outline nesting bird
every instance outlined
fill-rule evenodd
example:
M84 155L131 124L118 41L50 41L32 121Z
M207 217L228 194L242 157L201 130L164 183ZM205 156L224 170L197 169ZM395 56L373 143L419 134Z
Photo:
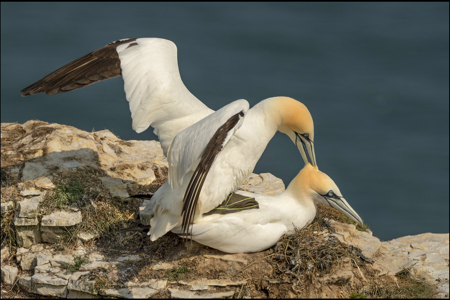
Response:
M155 216L152 220L150 233L152 241L181 224L185 231L198 217L216 207L232 192L236 190L250 175L268 143L277 131L287 134L301 152L304 162L316 166L313 119L305 105L298 101L288 97L273 97L262 101L250 109L247 100L237 100L214 112L192 95L182 82L178 67L176 46L172 41L156 38L142 38L119 40L86 55L58 69L21 91L23 96L44 93L51 95L70 91L103 80L123 75L125 91L132 117L133 129L139 133L152 126L160 141L163 150L169 162L169 180L155 194Z
M255 252L264 250L276 244L281 236L294 230L294 226L300 230L312 222L316 214L317 203L333 207L343 213L356 222L362 225L363 221L343 197L338 187L330 177L308 163L291 182L283 193L275 196L264 195L241 191L237 192L248 199L254 199L258 206L258 209L239 210L223 214L219 212L205 215L194 223L189 230L194 241L228 253ZM182 235L180 228L174 228L173 232Z

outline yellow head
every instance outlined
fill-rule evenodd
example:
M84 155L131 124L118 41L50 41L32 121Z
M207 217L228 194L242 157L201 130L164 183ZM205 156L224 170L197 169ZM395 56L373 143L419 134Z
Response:
M333 180L326 174L320 171L317 166L313 166L308 163L291 182L288 187L288 190L291 190L295 196L302 200L307 199L311 199L316 202L333 207L340 211L356 222L363 224L363 222L361 218L353 209L343 197L339 189Z
M279 125L278 130L283 133L287 134L299 149L305 164L310 162L313 166L317 166L314 148L314 126L312 117L306 106L302 103L292 98L286 97L277 97L272 98L274 102L274 107L277 111L277 115L279 116Z

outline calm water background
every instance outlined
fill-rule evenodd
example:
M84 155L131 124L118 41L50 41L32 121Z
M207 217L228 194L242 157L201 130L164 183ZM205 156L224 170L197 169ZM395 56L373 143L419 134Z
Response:
M32 119L71 125L87 131L109 129L124 139L155 139L151 129L137 135L131 128L131 117L120 77L68 93L53 96L39 95L23 98L18 91L59 67L114 40L131 37L162 37L174 41L178 47L180 71L184 82L191 92L211 108L217 109L234 100L244 98L253 105L266 98L280 95L291 96L305 103L313 115L316 135L315 143L318 164L338 185L348 201L382 240L426 232L442 233L449 231L449 3L80 3L1 3L1 122L22 122ZM299 152L285 135L278 133L268 146L254 172L269 172L281 178L287 185L304 165Z

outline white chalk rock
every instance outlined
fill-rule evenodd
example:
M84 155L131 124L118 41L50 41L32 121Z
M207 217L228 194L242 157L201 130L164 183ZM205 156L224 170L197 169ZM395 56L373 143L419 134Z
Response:
M6 265L1 267L1 274L2 280L5 284L10 285L14 284L18 274L18 270L17 268L13 266Z

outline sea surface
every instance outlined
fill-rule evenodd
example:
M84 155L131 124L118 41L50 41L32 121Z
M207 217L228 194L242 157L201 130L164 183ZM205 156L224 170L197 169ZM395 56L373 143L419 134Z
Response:
M230 102L244 97L253 105L266 98L280 95L293 97L305 103L314 118L316 155L320 169L334 179L344 196L380 239L385 240L427 232L440 233L449 232L449 3L324 3L135 3L57 2L51 3L1 2L1 122L24 122L33 119L70 125L87 131L108 129L126 140L141 140L156 139L151 129L139 134L132 131L130 114L121 76L68 93L51 96L43 94L22 98L19 91L51 72L79 57L121 38L160 37L172 40L177 44L182 79L190 91L212 109L217 109ZM286 135L277 133L256 166L255 173L270 172L288 184L304 165L300 153Z

